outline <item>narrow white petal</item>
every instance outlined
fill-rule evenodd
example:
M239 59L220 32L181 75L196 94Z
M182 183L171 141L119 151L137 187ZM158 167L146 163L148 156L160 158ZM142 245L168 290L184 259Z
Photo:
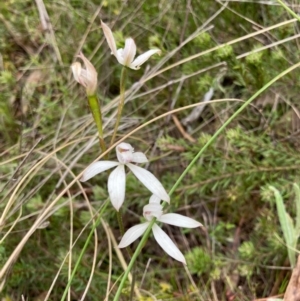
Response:
M154 224L152 229L155 239L157 242L161 247L168 255L181 262L186 265L186 261L183 254L181 252L173 242L170 238L158 225Z
M170 202L170 198L169 196L162 185L156 177L151 173L145 169L130 163L129 163L127 164L126 164L137 178L143 183L146 188L154 194L158 196L160 199L165 201Z
M149 222L147 222L145 223L139 224L128 229L122 238L118 246L119 248L123 248L128 246L129 245L142 235L146 230L149 224Z
M123 55L124 61L124 65L129 67L133 60L136 54L136 45L133 39L131 38L127 38L125 42L125 45Z
M115 169L113 170L109 176L108 181L108 191L112 204L118 212L123 203L125 199L125 195L126 177L124 165L120 165Z
M150 198L149 201L149 203L155 203L160 204L161 199L157 196L153 194Z
M140 55L133 61L129 67L133 69L139 69L141 65L145 62L153 55L157 53L161 54L160 53L162 52L158 49L152 49Z
M84 182L88 180L98 174L104 171L119 165L120 164L119 162L109 161L97 161L88 166L85 170L80 180L82 182Z
M104 34L110 49L112 53L116 57L118 56L117 51L115 40L113 36L113 34L111 30L105 23L101 21L101 24L103 31Z
M148 160L144 153L140 152L135 152L132 154L132 158L131 162L138 163L147 163L148 161Z
M158 218L159 221L164 223L180 227L189 228L194 228L198 227L203 226L202 224L197 221L193 219L179 214L173 213L167 213L169 214L164 214Z

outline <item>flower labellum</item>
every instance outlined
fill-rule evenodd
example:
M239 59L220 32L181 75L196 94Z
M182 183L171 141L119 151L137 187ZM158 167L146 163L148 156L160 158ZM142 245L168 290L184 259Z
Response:
M129 245L141 236L145 232L149 225L151 220L155 217L157 221L176 226L181 227L190 228L194 228L202 226L202 224L191 218L178 214L173 213L163 214L163 209L161 205L156 201L157 197L155 196L154 198L150 199L150 203L143 208L143 214L147 221L147 222L134 226L127 230L118 246L119 248L123 248ZM183 254L181 252L166 233L155 223L152 228L152 230L154 237L157 242L166 253L170 256L186 265L186 261Z
M136 54L136 44L132 38L127 38L125 41L125 45L124 49L117 49L115 40L113 34L111 30L105 23L101 21L101 25L106 39L112 54L114 55L120 64L135 70L138 70L142 64L146 62L151 56L157 53L159 54L162 52L158 49L152 49L140 55L135 59L134 58Z
M97 86L97 72L96 70L90 61L84 56L82 52L81 51L77 57L81 58L86 68L82 68L81 64L78 62L74 62L71 66L74 78L76 81L86 88L87 94L90 96L95 95Z
M126 178L125 167L126 165L144 186L160 199L169 202L170 200L169 196L160 182L154 175L147 170L132 163L144 163L148 162L147 157L141 152L135 152L132 146L127 143L123 142L116 146L117 157L119 162L109 161L101 161L95 162L88 166L84 172L81 181L84 182L102 172L115 167L109 176L108 181L108 191L112 204L118 212L125 199L125 194Z

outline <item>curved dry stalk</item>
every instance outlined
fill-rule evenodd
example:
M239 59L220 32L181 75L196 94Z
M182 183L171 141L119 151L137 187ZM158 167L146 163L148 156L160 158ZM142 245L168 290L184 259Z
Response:
M107 301L109 300L109 295L111 283L112 267L112 250L111 237L110 233L109 226L103 219L101 219L101 223L106 234L106 235L108 242L109 263L108 279L107 283L106 296L104 300Z
M86 140L86 137L84 137L71 142L64 145L60 147L53 151L35 165L28 171L20 181L13 192L6 205L0 218L0 230L2 226L3 228L5 218L13 204L18 191L27 178L32 178L33 176L33 172L37 172L43 165L46 162L57 152L72 144L77 142Z
M66 259L69 257L69 269L68 273L70 278L72 259L72 250L75 245L77 241L80 237L89 223L87 223L87 224L80 233L74 242L73 241L73 237L74 236L70 237L70 247L68 252L65 258L62 263L56 278L56 280L58 276L60 271L61 270ZM95 223L93 209L90 202L80 181L75 182L78 186L86 202L91 215L91 220L93 224ZM91 272L91 275L93 275L95 269L96 263L96 259L98 251L97 252L98 237L97 230L95 230L94 233L94 253ZM57 161L57 163L63 166L75 180L76 177L75 175L70 169L70 168L55 156L53 159ZM69 193L70 186L66 192L68 193L68 194L70 198L69 203L70 201L70 209L71 213L73 211L72 198ZM46 298L43 300L46 301L49 297L52 289L55 283L55 281L54 281L51 286L52 288L48 290ZM90 279L86 288L90 288L89 287L91 280L92 279ZM64 182L66 187L67 185L68 184ZM72 216L69 217L72 219ZM70 293L71 289L69 289ZM71 224L72 226L72 221Z
M68 257L71 250L69 250L62 261L61 266L60 266L58 271L55 276L50 287L47 292L47 294L45 297L44 301L46 301L49 299L51 292L53 289L57 279L58 279L60 273ZM91 219L83 228L78 235L72 246L73 249L79 239L86 229L90 223L90 222L94 222L94 220L96 216L96 213ZM102 208L98 209L101 210L101 209Z

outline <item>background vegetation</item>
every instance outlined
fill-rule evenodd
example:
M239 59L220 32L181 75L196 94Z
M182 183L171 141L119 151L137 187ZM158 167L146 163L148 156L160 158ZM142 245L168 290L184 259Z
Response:
M79 50L89 57L98 71L98 92L104 112L106 137L108 142L114 125L113 119L116 108L121 67L110 54L100 27L100 18L112 27L119 46L123 46L124 37L134 37L140 54L153 46L162 49L162 56L152 58L138 71L130 71L127 84L128 94L119 138L149 120L173 109L201 102L208 90L214 88L212 99L225 99L205 106L192 118L193 109L186 109L158 120L134 134L128 140L138 151L145 151L152 161L149 167L169 189L187 165L210 137L246 100L271 79L299 61L299 23L274 1L229 1L199 0L173 1L169 0L151 1L78 1L72 0L44 1L49 18L44 29L42 23L41 2L5 0L0 2L0 155L0 214L11 203L1 228L0 267L3 267L41 212L53 205L46 219L30 237L2 280L2 300L20 300L22 294L26 300L44 300L53 282L50 300L59 300L68 282L70 264L74 265L92 226L91 219L107 198L106 183L107 175L100 175L82 186L77 180L60 198L56 198L80 172L99 155L96 130L87 106L84 90L74 82L69 68ZM226 130L203 155L173 197L170 210L189 216L203 223L204 229L185 231L164 225L165 231L170 235L187 257L189 271L165 255L151 237L139 258L136 270L136 280L143 300L249 300L283 294L291 274L287 250L277 214L274 196L268 185L275 187L281 192L289 215L296 216L292 183L299 183L300 156L299 69L278 81L252 103ZM86 293L86 300L104 300L108 284L113 296L117 286L113 285L123 272L122 261L128 262L127 253L117 254L114 247L120 236L114 210L109 206L97 231L96 241L91 241L73 281L69 300L78 300ZM126 228L138 223L149 193L129 175L123 214ZM129 300L130 282L121 299ZM296 13L300 8L300 4L289 2L290 6ZM72 244L78 237L69 257L64 261ZM112 275L108 274L111 259L113 263ZM109 158L116 159L112 151Z

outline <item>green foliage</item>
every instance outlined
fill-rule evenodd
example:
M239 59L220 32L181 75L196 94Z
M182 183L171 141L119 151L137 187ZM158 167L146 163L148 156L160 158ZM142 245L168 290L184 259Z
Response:
M261 45L258 45L253 48L253 52L249 55L246 58L246 62L249 64L256 66L260 66L263 62L263 54L265 54L261 51L257 51L255 50L261 48Z
M246 241L245 243L244 241L238 249L239 253L241 259L248 260L253 260L255 256L255 250L256 250L254 245L252 241Z
M213 264L213 262L210 257L206 250L203 249L199 247L196 247L186 254L186 257L187 263L190 268L190 272L199 276L208 272L209 272Z
M212 238L216 240L216 242L221 243L226 243L232 236L235 225L231 223L227 222L224 222L220 221L216 226L213 230L212 228L211 234Z
M5 259L7 259L5 255L6 254L5 249L6 248L2 245L0 245L0 261L1 265L3 265L5 261Z
M14 77L11 71L7 70L5 70L0 73L0 84L7 85L14 85L15 83Z
M199 78L199 80L197 82L198 86L197 91L199 94L200 96L201 94L203 95L211 88L213 83L213 79L212 77L208 75L204 75L203 77Z
M207 32L202 32L193 40L194 44L202 49L206 49L210 46L211 38L210 34Z
M216 52L217 57L218 57L222 60L224 60L228 58L233 55L233 49L231 45L226 45L223 47L219 48Z

